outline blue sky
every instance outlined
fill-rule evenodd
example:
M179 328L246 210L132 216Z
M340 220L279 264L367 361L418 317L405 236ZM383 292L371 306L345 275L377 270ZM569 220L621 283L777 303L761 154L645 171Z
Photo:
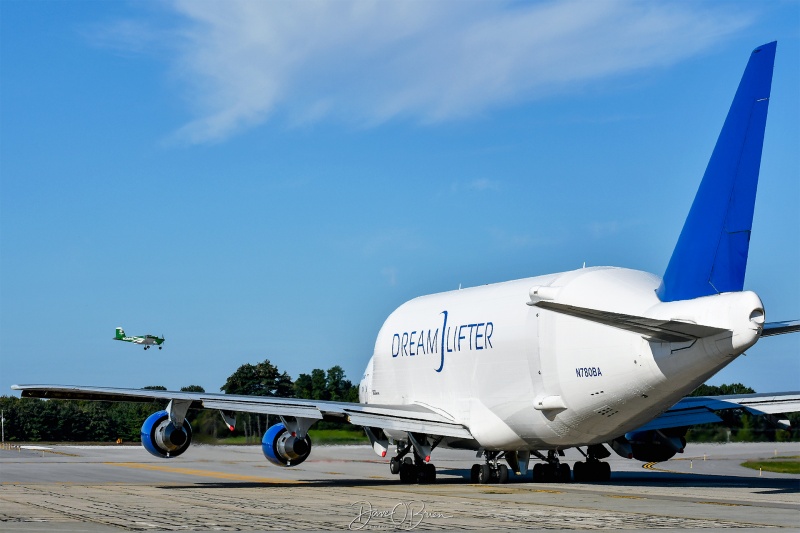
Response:
M761 43L779 40L746 285L762 297L770 320L800 319L800 5L796 2L376 2L0 2L0 392L14 383L55 383L133 387L155 384L176 388L195 383L215 392L240 364L268 359L293 376L338 364L357 382L385 317L403 302L418 295L595 265L625 266L662 275L751 50ZM800 335L766 339L711 380L713 384L743 382L759 391L800 390ZM165 334L165 349L148 351L111 340L117 325L130 334Z

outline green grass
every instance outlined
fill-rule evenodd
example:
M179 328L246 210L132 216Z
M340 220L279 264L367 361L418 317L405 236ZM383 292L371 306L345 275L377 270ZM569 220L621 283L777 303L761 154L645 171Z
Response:
M776 458L758 461L748 461L740 464L742 466L756 470L762 469L769 472L792 474L800 474L800 461L783 460L787 458L780 457L782 458Z
M357 444L368 443L369 441L363 430L331 429L319 429L321 430L310 429L309 434L313 444Z
M313 445L350 444L359 444L368 443L369 441L364 432L359 430L335 429L310 429L309 434ZM260 438L251 437L248 441L244 436L240 436L217 439L203 436L195 436L194 441L198 443L206 444L235 445L249 445L260 444Z

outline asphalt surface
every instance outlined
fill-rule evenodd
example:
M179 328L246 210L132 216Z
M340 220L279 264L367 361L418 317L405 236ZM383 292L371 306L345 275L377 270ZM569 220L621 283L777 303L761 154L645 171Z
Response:
M51 446L22 449L0 449L0 530L32 532L137 531L386 530L545 530L549 529L636 530L684 530L785 528L796 531L800 522L800 476L755 471L739 466L744 460L800 455L800 443L766 444L689 445L686 453L666 462L650 464L614 457L609 459L613 473L611 482L540 484L515 476L505 485L470 485L468 468L476 462L475 453L436 449L437 484L405 485L389 472L387 461L376 456L368 446L316 446L308 460L295 468L278 468L265 461L259 446L194 446L179 458L159 460L137 446ZM571 464L582 457L570 449L565 460Z

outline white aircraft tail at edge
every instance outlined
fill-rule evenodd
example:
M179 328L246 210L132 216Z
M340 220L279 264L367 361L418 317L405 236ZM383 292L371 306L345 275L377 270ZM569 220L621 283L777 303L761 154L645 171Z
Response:
M24 397L112 400L158 398L171 400L166 410L152 414L142 425L142 444L151 454L169 459L187 451L193 434L185 416L189 408L219 409L228 426L234 428L236 411L280 415L282 422L267 429L261 444L265 457L274 464L287 467L301 464L312 452L307 430L322 418L363 426L377 455L389 458L390 470L404 482L433 482L437 473L430 461L437 446L479 450L485 459L471 468L472 482L506 482L510 471L526 475L531 457L536 457L532 480L609 480L608 447L623 457L659 462L683 451L687 426L721 421L714 411L739 407L768 416L800 410L800 392L697 398L683 398L764 336L800 331L800 321L767 323L760 297L743 287L776 45L773 41L753 51L663 279L648 273L613 267L588 268L420 297L403 304L388 317L380 331L360 386L358 404L297 399L79 386L15 385ZM561 451L576 446L587 457L572 468L559 460Z

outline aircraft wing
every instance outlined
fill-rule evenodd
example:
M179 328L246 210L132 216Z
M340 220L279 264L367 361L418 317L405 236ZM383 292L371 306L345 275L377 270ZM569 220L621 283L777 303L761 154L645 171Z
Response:
M12 390L20 390L23 397L54 399L148 402L156 399L182 401L191 401L190 409L214 409L312 419L338 419L356 425L450 437L473 439L472 435L466 427L428 408L417 405L374 405L354 403L277 397L235 395L138 389L127 389L103 387L58 385L13 385Z
M773 415L800 411L800 391L780 393L764 393L718 396L694 397L687 397L683 399L661 415L636 431L642 431L694 425L698 424L719 422L723 420L713 412L730 409L745 409L753 415Z

